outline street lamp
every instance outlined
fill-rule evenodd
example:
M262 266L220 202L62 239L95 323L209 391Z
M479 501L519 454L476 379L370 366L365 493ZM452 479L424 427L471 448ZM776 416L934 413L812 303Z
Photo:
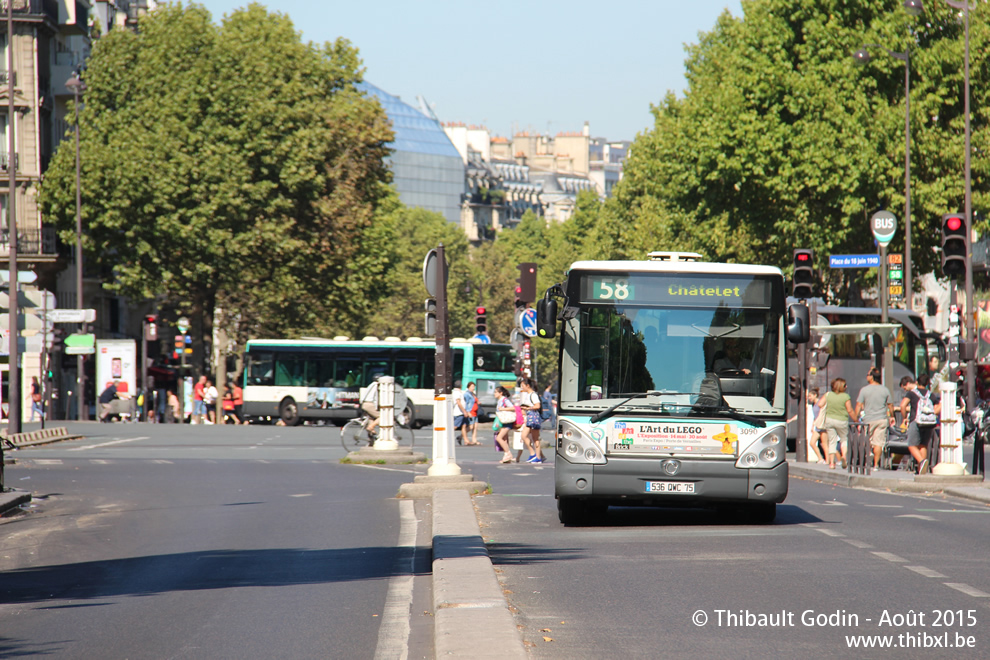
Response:
M903 53L896 52L876 44L869 44L856 51L853 56L859 64L864 64L871 59L867 48L885 49L890 56L904 62L905 68L905 243L905 295L908 310L913 310L913 296L911 215L910 159L910 50L906 47ZM923 11L922 0L905 0L903 6L906 13L913 16L920 15ZM886 264L881 264L881 268L886 268Z
M976 8L975 0L972 4L967 0L944 0L949 6L962 11L964 23L964 115L965 124L964 187L966 228L965 239L967 257L965 261L966 325L968 349L966 353L966 396L967 410L972 410L976 399L975 379L976 371L975 359L978 345L975 330L976 308L975 310L972 262L972 199L971 176L971 137L970 104L970 56L969 13ZM922 0L913 0L920 8Z
M76 305L78 309L83 309L83 262L82 239L81 202L81 169L80 146L79 111L80 96L86 90L86 86L77 73L66 82L66 87L72 91L74 99L75 123L75 155L76 177L75 188L76 200ZM84 355L80 354L77 358L77 417L79 421L85 421L88 417L84 404L84 386L85 382L84 361ZM85 322L81 329L86 330Z

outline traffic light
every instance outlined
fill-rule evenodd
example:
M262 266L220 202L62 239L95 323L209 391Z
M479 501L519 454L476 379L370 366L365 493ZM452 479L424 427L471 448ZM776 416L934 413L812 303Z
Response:
M803 301L814 297L814 288L815 280L813 266L813 251L809 249L795 249L793 255L793 264L794 268L793 277L793 297Z
M61 328L55 327L51 333L52 342L50 350L54 352L62 352L64 349L64 342L67 332L67 331Z
M789 395L791 399L799 400L801 393L801 385L799 377L794 375L788 377L789 383Z
M945 214L942 219L942 225L941 262L943 275L953 279L965 275L966 271L967 250L966 245L966 235L967 229L965 217L959 214Z
M486 308L481 306L480 306L476 308L476 334L487 334Z
M425 312L425 323L424 330L426 336L436 336L436 299L430 298L425 300L424 306Z
M157 330L157 315L144 315L144 333L146 341L155 341L158 339Z
M520 272L520 276L517 280L516 295L516 307L522 306L526 303L533 303L536 299L536 294L537 264L530 262L518 264L517 268Z

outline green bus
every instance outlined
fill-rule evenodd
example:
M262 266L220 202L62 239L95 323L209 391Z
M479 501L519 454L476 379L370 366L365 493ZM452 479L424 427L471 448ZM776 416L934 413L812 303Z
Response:
M249 419L280 419L287 425L296 425L306 420L320 420L342 424L358 415L359 402L365 388L379 375L390 375L405 390L409 401L405 413L410 425L421 426L432 423L434 401L435 343L414 338L407 339L367 337L359 341L340 337L333 339L265 340L256 338L247 343L244 358L243 395L243 413ZM495 408L494 389L501 384L511 389L516 385L512 348L505 344L486 344L476 340L451 340L454 381L476 382L480 405Z

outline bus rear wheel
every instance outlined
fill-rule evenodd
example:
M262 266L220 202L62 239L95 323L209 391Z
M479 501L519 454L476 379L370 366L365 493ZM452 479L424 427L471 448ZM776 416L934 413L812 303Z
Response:
M279 415L283 422L287 426L294 426L299 424L301 420L297 404L292 398L287 398L279 405Z

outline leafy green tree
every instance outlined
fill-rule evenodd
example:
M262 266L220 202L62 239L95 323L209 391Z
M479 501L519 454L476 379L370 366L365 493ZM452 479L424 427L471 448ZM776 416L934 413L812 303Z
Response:
M903 64L880 50L867 68L859 68L850 55L864 44L880 43L896 51L912 48L912 240L916 274L935 266L938 217L962 206L961 29L950 7L928 2L923 21L905 15L898 0L744 0L742 19L723 13L714 28L688 49L687 76L689 87L682 99L669 94L654 109L655 127L636 141L616 193L600 214L597 242L616 256L640 255L652 249L695 250L714 260L767 263L789 268L793 247L815 248L819 265L831 254L874 251L867 219L880 207L894 211L903 223L904 181L904 121ZM986 118L982 110L988 72L985 66L988 8L981 3L973 13L973 145L985 142ZM988 161L983 149L973 155L975 209L985 200ZM835 273L834 290L843 293L856 273ZM899 234L890 250L902 250L904 241Z
M157 299L163 307L202 314L208 323L217 307L223 309L226 329L235 337L292 335L331 325L346 330L360 326L375 295L380 295L374 267L355 271L351 264L369 257L362 240L373 224L377 206L390 198L385 158L392 135L382 108L354 89L362 74L356 49L343 40L321 46L302 43L289 18L254 4L231 13L217 26L202 5L167 4L141 20L140 32L114 31L97 42L87 66L85 106L80 117L86 262L114 275L105 287L136 300ZM58 150L41 189L42 212L56 222L68 240L74 232L74 154L70 148Z

